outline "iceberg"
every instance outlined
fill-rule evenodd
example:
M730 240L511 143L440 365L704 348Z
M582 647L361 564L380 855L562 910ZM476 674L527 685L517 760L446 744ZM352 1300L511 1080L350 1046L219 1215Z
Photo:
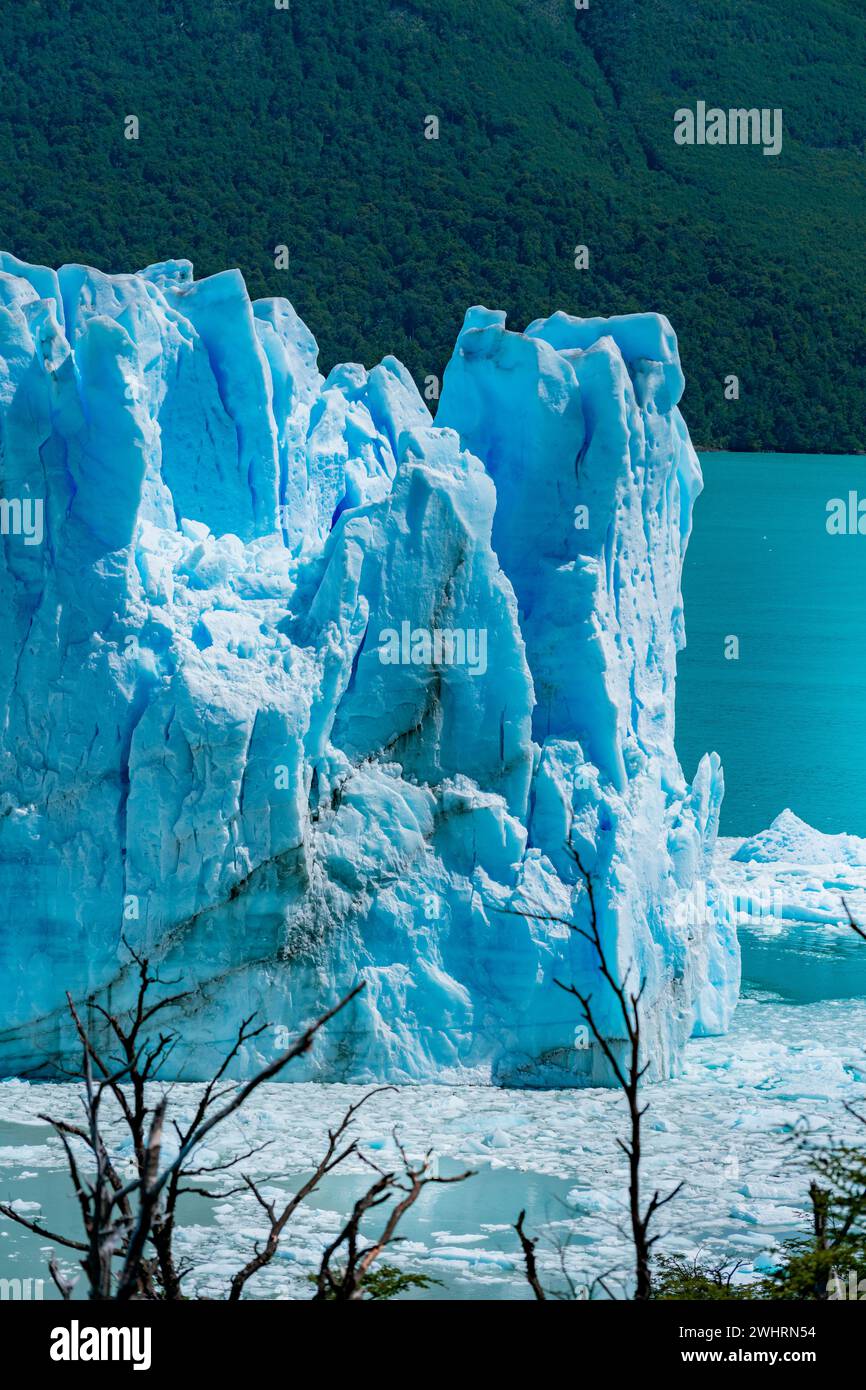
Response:
M726 912L737 924L773 929L791 923L844 928L849 935L851 917L859 924L866 924L866 839L845 833L822 833L808 824L787 808L776 817L770 827L744 840L718 838L714 855L712 879L716 912Z
M850 834L829 834L816 830L789 809L785 809L774 820L769 828L743 841L730 858L738 863L774 864L779 862L796 865L843 864L853 867L866 868L866 840Z
M623 1027L590 945L567 924L587 923L585 872L592 875L605 954L624 978L645 979L642 1039L653 1077L676 1073L689 1035L726 1030L740 986L736 932L725 923L686 923L676 907L710 873L724 783L717 756L707 755L687 784L673 747L676 652L685 640L680 575L702 475L678 406L684 384L674 331L660 314L584 320L561 313L512 333L500 312L470 308L445 377L435 423L407 371L392 357L370 370L348 363L321 375L315 339L285 298L251 302L237 270L198 280L183 259L116 276L82 266L32 267L0 254L0 461L3 499L0 580L8 633L0 651L0 1074L60 1071L78 1052L64 997L120 1008L132 987L128 948L148 955L188 992L172 1019L180 1034L168 1074L201 1078L250 1013L271 1021L237 1059L241 1075L274 1056L289 1035L363 980L365 989L286 1079L432 1081L580 1087L611 1079L558 980L590 990L599 1024L614 1039Z

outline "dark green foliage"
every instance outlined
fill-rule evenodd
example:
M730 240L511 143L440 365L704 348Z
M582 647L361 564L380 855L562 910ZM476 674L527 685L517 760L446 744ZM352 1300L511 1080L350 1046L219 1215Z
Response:
M733 1283L736 1265L714 1266L704 1261L662 1257L657 1261L654 1272L653 1299L663 1301L825 1301L830 1297L838 1298L837 1279L843 1291L840 1297L847 1298L852 1270L856 1282L863 1281L866 1289L866 1246L862 1241L842 1242L829 1248L818 1248L811 1236L787 1242L778 1270L759 1281L747 1285Z
M696 1258L691 1263L682 1258L660 1257L655 1264L653 1282L653 1300L658 1301L730 1301L754 1299L757 1295L754 1286L737 1285L732 1282L737 1266L713 1266Z
M430 1276L418 1273L407 1273L390 1264L373 1265L373 1267L363 1280L361 1286L364 1300L383 1301L391 1299L411 1289L425 1290L442 1283ZM307 1277L314 1285L317 1281L317 1275L312 1274Z
M0 245L31 261L83 260L117 272L172 256L189 256L200 275L238 265L253 295L287 294L316 333L326 371L338 359L372 362L393 351L420 381L445 367L466 306L478 302L506 309L515 328L558 307L586 316L653 309L667 313L678 330L688 385L684 406L695 439L704 446L813 451L866 450L863 208L866 203L865 13L859 0L597 0L577 14L571 0L292 0L288 12L257 0L6 0L0 32ZM700 99L723 106L783 107L786 143L780 159L765 158L759 148L678 148L673 141L673 111ZM725 402L722 383L729 372L741 378L741 401ZM292 253L289 273L274 268L274 246L285 243ZM141 139L123 139L125 115L140 116ZM442 120L439 141L422 138L428 113ZM590 270L573 269L577 243L590 247Z
M365 1299L383 1301L394 1297L413 1288L424 1291L442 1282L424 1274L402 1272L396 1266L385 1264L373 1268L361 1284Z
M752 1297L773 1301L824 1301L832 1297L837 1277L847 1292L850 1273L854 1270L857 1282L866 1276L866 1245L861 1241L842 1241L827 1248L818 1248L811 1237L805 1237L786 1243L784 1258L778 1270L760 1283Z

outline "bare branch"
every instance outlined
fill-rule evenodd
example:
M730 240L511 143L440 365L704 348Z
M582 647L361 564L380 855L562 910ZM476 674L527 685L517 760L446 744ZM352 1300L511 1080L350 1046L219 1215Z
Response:
M535 1248L537 1244L537 1238L531 1239L526 1235L524 1230L525 1210L521 1210L514 1228L518 1236L523 1254L527 1281L532 1289L536 1299L540 1301L546 1300L547 1296L541 1284L537 1271Z
M86 1252L89 1247L83 1243L50 1231L41 1225L22 1216L6 1203L0 1203L0 1214L53 1243L75 1250Z
M461 1182L474 1175L471 1170L447 1179L430 1173L431 1152L427 1154L417 1168L412 1166L402 1145L395 1134L395 1141L403 1163L403 1173L381 1172L377 1180L355 1203L351 1215L338 1235L324 1251L316 1282L318 1287L313 1301L358 1301L364 1298L363 1284L374 1262L389 1245L394 1243L399 1222L420 1196L425 1187L431 1184L449 1184ZM396 1193L403 1193L402 1198L394 1204L380 1235L362 1250L358 1248L361 1221L368 1212L389 1201ZM339 1267L334 1264L335 1255L342 1249L346 1265Z
M74 1289L74 1284L65 1279L60 1270L55 1257L53 1255L49 1261L49 1272L51 1277L64 1301L70 1301Z
M272 1203L266 1202L253 1181L245 1176L248 1187L269 1217L270 1229L266 1245L258 1249L244 1267L236 1273L231 1282L229 1300L238 1301L248 1280L274 1258L283 1230L300 1204L316 1190L322 1178L356 1152L357 1144L354 1140L341 1149L340 1145L359 1110L374 1096L397 1088L384 1085L371 1091L348 1108L338 1126L328 1132L328 1143L325 1153L312 1176L292 1197L278 1216Z

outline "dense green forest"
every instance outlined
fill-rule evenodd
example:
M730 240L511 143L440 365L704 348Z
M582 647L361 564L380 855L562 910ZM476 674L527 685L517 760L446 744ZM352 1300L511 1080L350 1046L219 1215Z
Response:
M389 351L403 359L418 380L443 371L468 304L505 308L514 328L558 308L586 316L652 309L667 313L678 332L688 385L684 408L695 440L705 447L826 452L866 450L864 311L866 275L866 4L858 0L592 0L583 12L570 0L289 0L285 10L271 0L3 0L0 33L0 245L24 258L54 264L77 259L119 272L173 256L189 256L200 275L239 265L253 294L289 296L319 339L323 369L348 358L372 364ZM755 147L680 147L673 142L673 111L702 99L714 106L783 108L785 140L778 159ZM740 378L740 400L725 400L725 377ZM139 140L125 139L125 116L140 118ZM289 246L289 270L275 268L274 247ZM577 244L590 248L589 269L574 268ZM425 117L439 118L439 139L425 139Z

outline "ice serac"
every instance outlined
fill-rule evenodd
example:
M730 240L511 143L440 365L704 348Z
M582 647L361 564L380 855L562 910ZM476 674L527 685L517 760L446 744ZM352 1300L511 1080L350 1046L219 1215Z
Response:
M322 378L313 337L286 300L250 301L237 271L196 282L188 261L167 261L130 276L29 266L0 256L0 461L4 504L0 587L8 631L0 652L0 1072L64 1065L75 1051L63 996L120 1004L130 989L127 946L148 953L189 989L172 1066L187 1078L205 1074L241 1019L256 1011L274 1024L242 1051L239 1068L251 1069L361 978L366 988L290 1076L575 1085L608 1079L558 979L592 990L601 1026L615 1038L621 1026L589 945L567 922L586 925L588 896L578 863L593 877L604 949L621 974L646 978L643 1037L655 1075L675 1071L688 1034L725 1029L737 996L738 958L732 929L691 925L679 906L708 873L723 786L717 758L705 758L688 787L673 750L675 656L684 636L679 577L701 473L677 406L683 383L672 329L658 316L582 321L558 314L518 335L491 311L471 309L448 370L436 424L401 364L341 365Z

